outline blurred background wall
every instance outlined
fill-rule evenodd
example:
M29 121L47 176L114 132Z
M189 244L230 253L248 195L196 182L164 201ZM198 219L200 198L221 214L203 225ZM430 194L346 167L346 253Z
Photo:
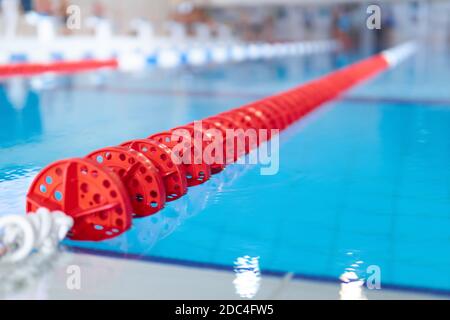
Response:
M138 18L151 22L156 34L165 36L168 32L168 22L175 22L185 26L188 34L195 34L198 23L207 26L213 34L223 33L225 29L236 38L247 41L283 41L309 39L337 38L346 46L350 47L355 43L369 42L368 38L373 38L385 46L416 37L426 37L431 43L442 44L450 44L450 0L386 0L382 1L330 0L125 0L0 0L2 11L0 25L0 33L4 33L9 24L5 20L7 8L15 5L20 7L18 27L18 36L32 35L36 32L34 27L27 23L24 13L32 11L44 15L53 16L60 20L59 35L90 34L94 31L84 23L88 17L94 16L109 20L113 27L114 33L118 35L132 35L134 31L130 23ZM381 7L382 27L381 31L369 32L366 27L367 7L374 3ZM81 10L82 26L81 30L68 30L63 22L67 19L66 9L70 5L77 5Z

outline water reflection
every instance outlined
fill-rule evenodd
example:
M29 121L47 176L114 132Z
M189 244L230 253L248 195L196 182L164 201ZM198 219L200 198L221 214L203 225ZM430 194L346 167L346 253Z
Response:
M357 259L352 261L348 267L346 267L344 271L339 278L341 282L340 287L339 295L341 300L368 300L364 293L365 278L364 276L365 272L361 269L364 263L365 262L361 260ZM348 252L347 255L354 258L353 256L353 252Z
M234 263L235 264L234 271L236 276L233 282L237 294L242 298L252 298L256 295L260 288L261 276L259 264L259 257L251 257L247 255L242 257L238 257Z
M66 265L70 264L73 257L65 254L60 250L50 253L43 251L35 252L25 259L19 262L13 263L0 263L0 299L10 299L14 300L21 299L48 299L49 290L49 286L52 282L53 272L51 271L61 269ZM66 276L66 272L62 273Z
M217 202L225 188L231 185L238 179L253 167L250 165L244 165L232 164L219 174L213 176L207 183L189 189L189 192L183 197L175 201L166 204L166 208L154 215L144 218L138 218L134 219L132 228L117 238L95 243L96 248L116 251L119 248L121 252L125 252L131 254L139 254L139 256L148 256L154 246L161 240L169 236L183 224L183 222L201 212L212 203ZM87 242L78 242L66 240L65 243L79 248L88 247L92 247L93 243Z
M40 97L38 93L31 88L29 82L23 78L13 78L4 82L0 82L0 147L9 146L14 145L21 141L26 141L42 134L42 119L40 107Z
M364 283L364 279L360 279L355 272L351 271L345 271L340 277L341 282L339 294L340 296L340 300L368 300L364 294L363 290Z
M163 239L172 233L187 219L196 215L204 210L212 200L214 202L216 197L220 197L220 194L225 187L231 184L249 170L249 165L233 165L228 167L224 171L217 175L213 176L213 178L205 184L190 189L187 195L171 203L164 210L148 219L135 219L138 239L140 244L145 243L147 249L142 254L148 252L159 240ZM133 233L129 236L134 238Z

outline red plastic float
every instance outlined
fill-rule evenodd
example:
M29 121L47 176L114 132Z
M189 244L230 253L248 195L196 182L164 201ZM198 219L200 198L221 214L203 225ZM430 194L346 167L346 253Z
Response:
M166 201L173 201L183 196L187 191L187 185L186 174L184 171L183 166L175 164L171 157L177 157L167 146L154 140L148 139L140 139L138 140L134 140L123 143L121 146L130 148L139 152L148 158L155 166L158 170L164 182L166 197Z
M273 114L271 109L267 107L264 104L258 102L242 107L244 108L250 112L254 114L259 115L264 119L265 119L267 124L267 128L274 129L279 129L279 125L277 121L277 117Z
M201 148L202 152L202 161L209 165L210 167L211 174L216 174L222 171L225 167L224 163L216 162L212 155L208 154L208 146L212 143L214 139L210 136L204 133L203 127L197 126L193 123L187 125L174 128L169 131L175 133L179 130L185 131L189 133L192 142L196 140L198 141L196 145L196 150Z
M267 130L271 128L270 118L266 117L264 113L256 109L251 106L245 106L238 109L240 110L248 115L253 118L254 118L254 121L258 123L258 127L261 129L265 129Z
M154 214L163 208L165 204L166 198L165 190L162 178L158 170L153 163L142 154L132 149L124 147L108 147L93 152L86 157L89 158L101 165L110 168L117 174L128 193L133 210L133 214L140 217Z
M237 121L225 115L221 114L221 115L206 118L207 121L211 122L218 128L220 128L225 131L230 130L242 129ZM230 140L230 145L233 145L233 149L227 150L226 158L228 163L234 162L245 153L245 150L238 150L239 146L243 145L242 139L242 135L234 135L230 138L226 132L226 138L226 139ZM231 140L235 140L232 143Z
M212 131L213 133L209 140L213 141L215 139L220 139L219 137L221 134L221 142L223 146L222 153L222 157L218 157L222 159L220 159L225 165L234 162L234 145L228 148L226 132L226 128L219 123L211 120L206 119L201 121L203 130L207 132Z
M57 210L63 211L74 219L75 223L69 235L74 240L102 240L116 236L127 230L131 225L131 205L124 186L114 172L103 167L91 160L74 158L55 162L42 170L34 180L27 195L27 212L34 212L40 207L45 207L52 211Z
M171 132L158 133L147 138L155 140L167 146L182 160L182 165L186 174L186 177L188 186L193 186L201 184L210 179L211 173L211 167L202 160L202 152L194 146L190 134L185 137L174 134Z
M236 110L239 115L245 119L254 129L258 130L257 145L258 145L270 139L270 123L261 112L254 112L254 109L250 110L245 108L246 107L242 107ZM266 130L267 134L263 135L259 130Z

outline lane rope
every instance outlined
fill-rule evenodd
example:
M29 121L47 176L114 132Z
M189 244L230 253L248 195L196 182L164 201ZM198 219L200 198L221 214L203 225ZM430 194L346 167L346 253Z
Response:
M68 232L73 226L74 221L71 217L59 211L50 212L47 208L40 208L34 213L26 216L16 215L11 215L0 217L0 263L16 263L25 259L34 251L39 251L48 254L55 252L58 245L66 236Z
M79 72L103 68L117 68L118 64L117 60L113 59L109 59L107 60L93 60L71 61L66 61L42 63L19 63L4 65L0 65L0 78L16 76L28 76L46 73L68 73Z
M67 230L70 239L98 241L118 236L130 228L135 215L143 216L154 214L163 208L166 202L177 199L186 193L187 188L204 183L214 174L221 172L228 163L234 162L263 143L270 140L271 136L259 137L252 145L243 134L234 135L230 138L227 134L228 130L262 129L277 134L321 105L334 99L352 87L396 65L414 53L417 47L415 43L407 43L367 58L287 91L202 120L200 127L194 122L149 137L121 143L120 146L104 148L94 151L85 157L66 159L50 164L36 176L27 194L26 210L30 217L41 216L36 220L23 220L6 217L0 218L0 231L16 240L3 241L3 260L6 247L16 244L15 254L8 256L11 261L21 260L34 249L40 249L49 237L52 244L63 239ZM207 148L219 141L231 142L223 145L224 163L218 163L217 158L208 159L197 152L199 147ZM22 226L22 235L39 234L45 235L17 241L17 231L5 231L4 225L13 224ZM52 222L56 229L49 228L49 216L57 220ZM191 163L183 163L185 157L191 157Z

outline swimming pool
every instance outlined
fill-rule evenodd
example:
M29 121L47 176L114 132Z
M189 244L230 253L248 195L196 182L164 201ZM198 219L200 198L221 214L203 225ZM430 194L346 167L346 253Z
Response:
M152 217L134 220L133 228L120 237L98 243L65 241L70 247L98 254L231 270L236 259L245 255L259 257L262 273L280 275L291 273L298 277L337 281L342 272L351 268L363 278L369 265L378 265L382 273L382 285L450 294L450 92L447 82L450 75L449 54L420 52L418 56L352 91L339 101L325 105L282 134L280 156L280 172L273 176L260 176L258 166L230 166L207 183L191 189L187 196L168 204L164 210ZM23 213L25 194L33 176L46 164L61 158L85 155L93 150L164 130L229 109L299 84L355 60L358 56L321 54L309 57L196 68L165 70L151 70L136 74L105 71L53 78L49 76L3 81L0 87L1 124L0 129L0 214Z

